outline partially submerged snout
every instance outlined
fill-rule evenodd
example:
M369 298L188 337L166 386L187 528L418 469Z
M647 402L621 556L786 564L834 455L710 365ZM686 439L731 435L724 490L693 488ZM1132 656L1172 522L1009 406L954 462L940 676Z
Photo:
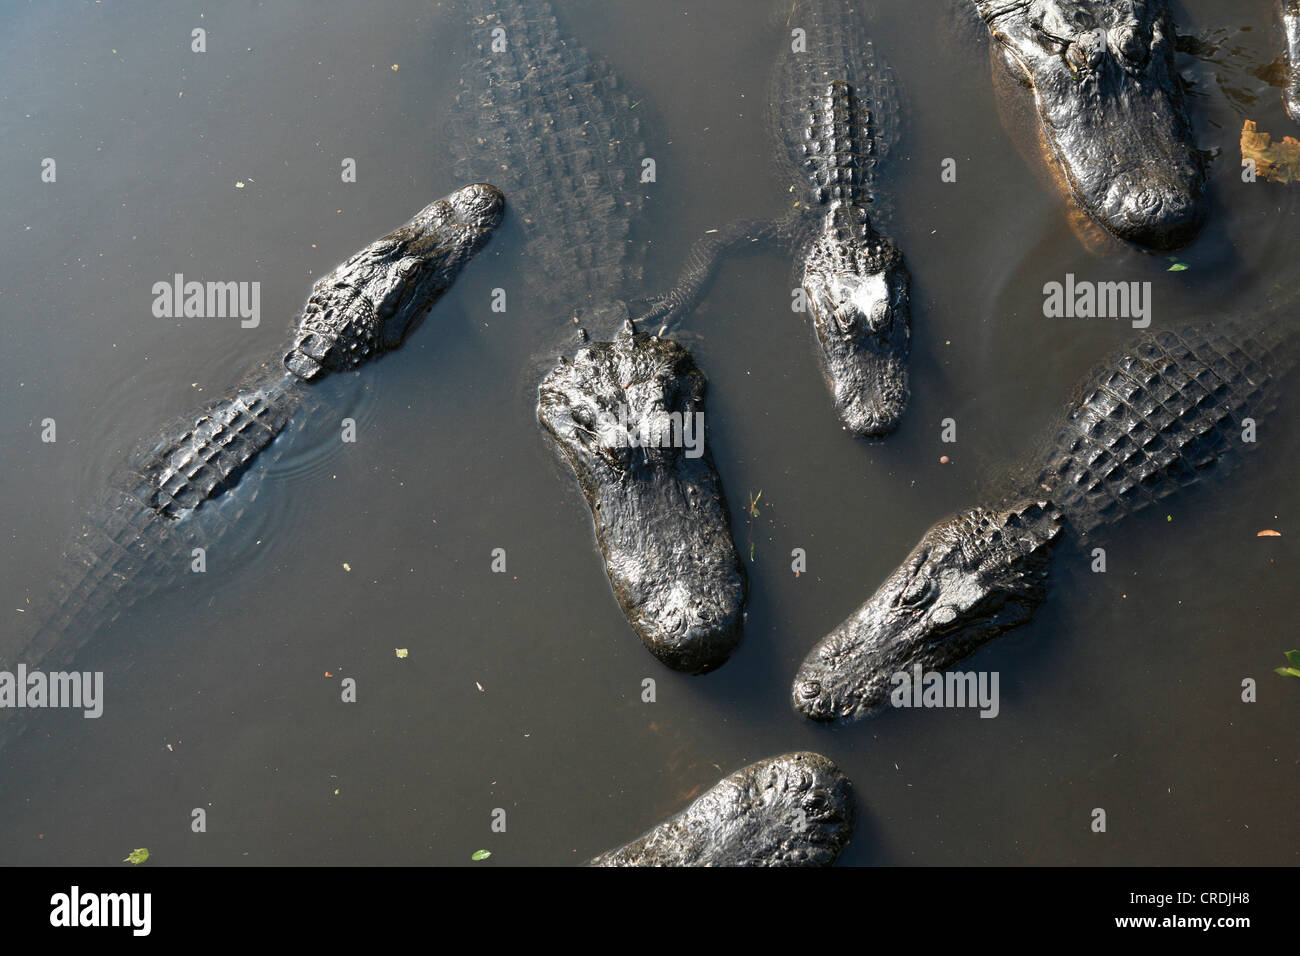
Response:
M873 597L823 639L806 657L793 683L792 700L794 707L812 720L849 723L886 705L898 674L909 673L917 664L925 671L943 671L997 635L1026 621L1043 598L1053 544L1060 532L1060 517L1048 502L1025 501L1004 509L976 508L948 519L931 528L901 566L882 584Z
M1010 68L1033 92L1044 135L1074 196L1092 217L1121 239L1158 250L1172 250L1188 243L1201 228L1206 214L1204 161L1193 143L1180 79L1174 66L1173 25L1164 2L1081 3L1076 0L1035 0L1034 4L986 0L978 5Z
M1166 250L1181 247L1194 238L1204 222L1205 207L1200 189L1192 186L1203 182L1203 173L1189 166L1173 169L1149 165L1114 177L1100 206L1100 218L1119 238L1156 249Z
M472 229L493 229L500 223L505 210L505 196L499 189L489 184L478 183L466 186L426 208L425 214L444 202L450 214L447 221Z
M909 276L898 249L872 230L863 212L855 207L841 207L828 214L823 230L805 254L802 280L823 357L823 369L834 398L836 409L845 427L856 435L875 437L886 435L896 427L909 399L907 363L910 334ZM846 216L858 220L845 223Z

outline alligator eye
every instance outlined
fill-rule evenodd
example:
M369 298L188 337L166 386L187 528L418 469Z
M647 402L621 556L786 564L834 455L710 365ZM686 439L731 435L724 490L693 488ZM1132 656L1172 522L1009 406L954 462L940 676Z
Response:
M910 581L898 599L899 605L906 607L915 607L921 605L930 595L933 590L933 579L929 574L918 573Z
M790 772L787 779L787 786L789 790L800 792L808 790L812 784L811 776L805 771L801 769L795 769Z

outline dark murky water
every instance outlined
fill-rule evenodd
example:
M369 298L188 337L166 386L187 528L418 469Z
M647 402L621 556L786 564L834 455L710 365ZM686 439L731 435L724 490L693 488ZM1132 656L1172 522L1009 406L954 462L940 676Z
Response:
M282 463L241 565L135 607L83 653L80 667L105 671L107 703L101 720L55 713L0 757L0 861L106 865L145 845L158 863L465 863L481 847L506 864L570 864L640 834L739 765L791 749L815 749L835 759L856 783L862 818L844 863L1293 863L1297 860L1295 714L1300 686L1272 672L1295 641L1297 403L1292 399L1263 424L1262 447L1230 480L1178 496L1110 536L1108 574L1093 575L1078 548L1058 555L1055 587L1031 624L987 646L963 667L1000 672L1001 712L993 721L962 710L896 712L838 731L812 725L789 709L789 681L807 649L873 591L935 520L974 503L1025 453L1082 371L1133 334L1125 321L1042 318L1042 283L1065 277L1153 282L1155 326L1254 305L1277 283L1298 283L1293 195L1286 187L1240 182L1236 143L1244 116L1278 136L1295 132L1262 75L1281 50L1270 3L1186 2L1179 28L1220 40L1214 63L1182 57L1201 146L1216 149L1212 220L1172 274L1163 256L1089 253L1067 226L1061 204L1000 122L986 49L938 1L879 3L874 35L902 82L906 117L887 175L896 237L914 275L913 401L900 430L883 444L856 442L840 431L820 380L809 329L789 308L789 266L773 253L731 261L686 329L709 384L710 440L731 504L737 547L754 555L745 643L723 670L700 679L667 672L642 649L609 593L580 494L519 402L519 371L558 339L547 315L488 310L506 240L490 246L402 351L365 370L339 402L361 425L357 444L303 452ZM0 181L6 185L0 248L5 335L0 361L2 587L6 621L44 590L72 521L133 441L231 384L246 366L278 352L314 277L456 185L443 129L469 34L451 3L299 3L10 5L0 40ZM660 171L639 234L650 240L653 283L670 275L690 238L735 216L777 212L783 200L771 177L763 103L776 42L765 6L749 0L641 4L559 0L558 13L573 35L612 61L653 111L645 142ZM153 318L151 285L174 275L261 281L263 323ZM339 678L356 678L358 703L340 703ZM340 183L341 158L357 158L358 182ZM192 28L208 30L208 53L189 52ZM507 549L508 573L490 573L491 549ZM1259 681L1259 702L1240 702L1242 678ZM790 573L794 547L808 550L808 574ZM1090 832L1092 808L1108 810L1108 833ZM943 418L958 422L957 444L939 442ZM39 181L45 156L57 159L57 184ZM207 834L190 832L192 809L207 810ZM957 183L939 181L944 157L957 159ZM657 680L658 702L641 703L642 678ZM38 440L44 418L58 421L57 443ZM507 833L490 832L493 808L507 810ZM744 508L761 491L759 518Z

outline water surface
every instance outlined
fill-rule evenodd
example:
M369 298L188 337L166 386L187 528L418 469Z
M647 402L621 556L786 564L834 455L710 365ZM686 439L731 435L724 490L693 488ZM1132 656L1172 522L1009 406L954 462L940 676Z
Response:
M80 667L105 672L108 698L101 720L56 713L0 756L0 862L110 865L141 845L161 864L463 864L481 847L505 864L570 864L630 839L742 764L788 750L815 749L837 761L857 786L861 821L844 864L1277 864L1297 861L1295 683L1272 673L1294 640L1296 401L1261 422L1261 449L1229 480L1174 497L1108 538L1108 574L1092 574L1080 548L1062 548L1049 598L1029 625L987 646L961 667L1000 673L1001 712L902 711L838 730L810 724L788 706L790 679L809 647L868 597L934 521L986 497L1031 447L1077 377L1133 333L1125 321L1043 318L1042 284L1065 277L1153 282L1155 327L1254 306L1276 285L1298 282L1293 199L1285 187L1240 182L1236 142L1245 116L1277 136L1294 131L1265 75L1281 48L1269 3L1188 2L1177 10L1180 30L1217 40L1211 60L1182 57L1200 146L1214 150L1211 220L1178 261L1131 251L1095 256L1071 230L1022 130L1003 126L986 47L938 1L875 4L875 41L900 78L905 112L884 181L914 284L913 401L898 432L882 443L853 440L837 426L804 319L790 311L790 266L778 253L753 253L728 264L684 332L709 381L708 430L752 583L743 645L724 669L700 679L669 673L644 651L610 595L581 495L519 397L535 387L520 376L565 333L522 303L493 314L490 290L513 283L510 233L499 236L404 347L340 386L340 411L361 423L358 443L306 449L273 468L266 506L234 566L134 607L84 651ZM445 126L470 34L457 5L393 0L367 5L299 3L10 5L2 16L0 294L6 315L1 367L0 605L15 623L56 571L63 539L99 485L138 437L222 392L248 365L277 354L314 278L455 186ZM779 212L787 200L773 179L764 102L779 32L754 0L639 3L556 2L566 29L613 63L646 104L645 147L659 167L637 235L649 243L647 285L666 282L691 238L736 216ZM151 285L174 275L262 282L262 323L153 317ZM1259 681L1258 703L1240 702L1242 678ZM791 549L807 549L808 573L791 573ZM357 159L357 183L339 181L342 158ZM58 183L39 181L45 156L57 159ZM58 422L58 442L39 442L42 419ZM339 701L343 677L356 679L357 703ZM193 28L207 29L207 53L190 52ZM1108 833L1089 830L1095 807L1107 809ZM190 832L193 809L207 810L207 833ZM506 549L507 573L491 572L492 549ZM957 443L939 441L945 418L957 422ZM939 178L947 157L958 160L955 184ZM641 702L644 678L656 680L657 702ZM506 810L506 833L490 831L495 808Z

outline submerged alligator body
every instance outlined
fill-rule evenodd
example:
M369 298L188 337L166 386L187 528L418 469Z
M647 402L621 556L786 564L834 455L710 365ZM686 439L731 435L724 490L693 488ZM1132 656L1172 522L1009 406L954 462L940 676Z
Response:
M521 224L527 241L522 251L530 312L575 316L627 295L642 277L643 249L631 239L632 223L644 204L636 177L644 152L635 104L613 69L563 32L546 0L467 0L475 49L461 76L453 122L452 141L460 147L456 173L465 179L491 179L510 197L512 217Z
M661 662L677 670L700 674L724 663L739 642L747 576L734 548L724 494L707 445L704 420L705 376L696 367L688 351L674 340L636 333L630 320L614 341L582 346L572 362L563 361L540 385L538 417L574 469L592 513L596 536L615 597L644 644Z
M481 184L466 187L427 206L403 226L364 248L317 282L295 326L290 347L281 361L260 364L230 396L175 424L156 443L141 448L111 481L65 553L67 570L34 632L0 648L0 670L11 670L18 661L35 671L64 668L94 632L158 586L189 568L192 547L211 548L254 494L228 495L241 482L251 481L250 468L267 460L267 451L293 418L307 416L320 401L315 383L329 373L348 370L399 347L426 312L452 285L462 268L485 243L501 219L505 199L495 187ZM3 710L0 720L15 712Z
M671 311L682 312L697 303L723 255L743 243L761 241L785 246L794 253L798 281L811 313L824 375L843 426L856 435L880 437L894 430L910 396L907 363L910 344L910 279L902 255L872 224L879 211L876 184L877 167L894 135L899 116L892 73L879 59L863 23L863 11L845 0L802 0L782 16L783 44L769 90L769 119L781 182L796 199L795 207L781 220L741 220L697 242L675 289L637 320L655 324Z
M1194 146L1181 81L1174 64L1174 25L1165 0L973 0L1012 74L1032 91L1045 140L1071 193L1091 217L1119 238L1161 251L1179 248L1195 237L1206 217L1204 158Z
M651 652L668 666L690 672L704 672L722 664L738 642L746 584L732 538L720 482L703 442L703 377L685 348L670 340L618 331L629 312L624 302L641 280L643 247L630 239L633 218L643 204L636 175L644 152L633 104L613 70L561 31L549 5L541 0L471 0L472 25L480 42L464 75L458 105L463 174L491 175L508 190L527 239L523 252L530 310L595 324L614 340L583 345L572 362L563 361L548 374L538 390L537 416L576 474L592 513L595 535L614 594L630 624ZM677 418L677 440L649 446L642 439L671 417ZM683 426L703 454L696 456L681 442ZM667 322L678 310L668 308L661 317Z
M971 509L935 525L872 598L820 642L803 661L792 690L793 702L807 717L822 721L851 721L885 705L894 674L945 670L996 636L1027 621L1045 596L1053 549L1066 531L1083 538L1202 478L1211 467L1222 472L1250 445L1243 442L1243 419L1262 417L1275 406L1281 379L1296 363L1300 332L1239 319L1204 328L1192 326L1145 335L1087 379L1085 396L1071 407L1040 469L1001 505Z
M827 866L835 862L852 835L855 816L854 794L848 778L827 758L812 752L784 754L752 764L723 779L681 812L625 846L596 856L590 863L597 866Z

